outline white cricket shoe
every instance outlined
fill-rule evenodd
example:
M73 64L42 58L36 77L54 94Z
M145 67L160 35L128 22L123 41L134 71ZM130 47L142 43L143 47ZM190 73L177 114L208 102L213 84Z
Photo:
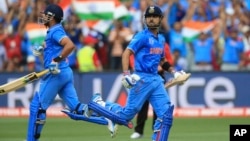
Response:
M108 121L108 125L107 126L111 134L111 136L113 139L116 135L118 130L118 124L114 123L114 122L107 118L104 118Z
M105 103L106 104L103 100L100 93L97 93L93 95L92 100L94 102L102 106L103 107L105 107ZM84 113L84 114L86 117L90 117L94 112L93 110L89 109L84 111L87 111L85 112Z
M94 102L102 106L103 107L105 107L105 103L106 104L103 100L100 93L97 93L93 95L92 100Z
M108 121L108 125L107 126L111 134L111 137L114 138L116 136L118 128L118 124L114 123L114 122L107 118L104 118ZM103 100L100 93L97 93L93 95L92 100L94 102L102 106L103 107L105 107L105 103L106 104Z
M143 137L143 135L138 133L139 132L135 132L129 137L132 139L138 139Z

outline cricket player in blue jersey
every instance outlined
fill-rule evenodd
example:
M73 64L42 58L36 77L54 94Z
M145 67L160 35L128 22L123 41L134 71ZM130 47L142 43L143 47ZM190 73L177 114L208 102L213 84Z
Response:
M148 100L152 106L155 111L157 118L154 125L154 132L152 136L152 141L167 141L173 119L173 112L174 106L171 104L169 96L164 86L163 79L158 73L158 66L160 65L164 70L169 72L173 74L175 79L184 73L183 71L179 72L175 71L168 61L166 61L164 53L164 48L165 40L163 36L159 34L158 30L163 16L162 12L159 7L155 6L149 6L146 10L144 15L147 28L140 32L135 35L125 50L122 56L122 62L123 72L124 76L122 80L122 84L127 88L129 88L129 92L125 108L116 103L106 102L103 101L100 94L95 94L92 100L89 104L89 108L98 113L112 120L116 123L124 123L120 120L131 121L138 112L142 107L146 100ZM129 65L129 59L131 54L134 54L135 60L134 72L130 74Z
M67 57L75 48L74 44L66 34L61 23L62 18L63 20L63 11L61 7L55 4L51 4L46 7L45 11L41 13L41 17L39 17L39 23L45 25L47 28L47 35L45 39L45 46L37 46L33 48L34 55L38 56L43 55L44 65L45 69L49 69L50 73L49 73L41 79L39 91L35 93L30 105L30 112L27 135L27 141L38 141L39 138L46 120L46 111L51 104L54 100L57 94L59 94L60 98L65 102L69 109L69 111L62 111L65 113L71 118L75 120L81 120L95 123L99 124L108 125L109 120L103 117L85 117L84 114L88 108L86 104L80 103L73 83L73 73L67 61Z

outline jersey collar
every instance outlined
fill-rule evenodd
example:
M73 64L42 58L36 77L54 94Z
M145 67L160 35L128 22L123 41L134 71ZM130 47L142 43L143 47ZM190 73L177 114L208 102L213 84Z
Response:
M48 34L50 30L54 30L53 29L58 27L62 25L60 24L56 24L52 26L51 26L47 32Z

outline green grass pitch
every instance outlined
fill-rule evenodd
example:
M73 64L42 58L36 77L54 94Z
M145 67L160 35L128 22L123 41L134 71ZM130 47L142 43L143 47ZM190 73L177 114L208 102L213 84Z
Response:
M81 121L75 121L68 118L56 118L48 117L41 136L41 141L131 141L130 136L133 131L132 129L129 129L123 126L119 126L119 130L117 135L115 138L111 138L106 126L98 125ZM172 129L170 135L169 141L229 141L229 124L250 124L250 117L234 118L175 118L173 124ZM27 122L28 118L0 118L0 141L24 141L26 134ZM139 140L142 141L151 141L151 137L152 131L151 129L152 121L151 117L147 122L145 130L144 137Z

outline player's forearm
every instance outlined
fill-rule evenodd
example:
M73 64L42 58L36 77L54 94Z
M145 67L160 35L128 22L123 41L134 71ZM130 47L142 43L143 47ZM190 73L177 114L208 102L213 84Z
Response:
M62 57L65 58L69 56L70 53L71 55L72 50L73 52L75 48L74 44L66 44L63 49L61 53Z
M68 55L75 49L75 46L72 41L68 38L64 38L63 40L62 38L61 44L63 47L63 49L61 53L57 58L56 56L56 60L55 58L54 61L59 62L65 58L69 56Z
M130 70L129 69L129 60L131 52L129 49L127 49L123 52L122 57L122 66L123 72Z

